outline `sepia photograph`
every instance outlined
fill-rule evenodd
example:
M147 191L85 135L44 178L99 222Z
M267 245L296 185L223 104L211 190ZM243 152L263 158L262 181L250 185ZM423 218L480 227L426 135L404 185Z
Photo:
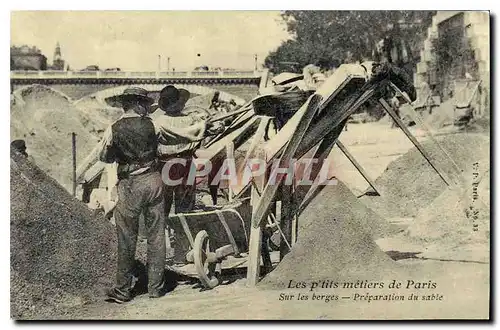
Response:
M491 160L490 11L393 10L274 10L10 11L10 319L15 320L327 320L335 321L415 320L491 320L490 164Z

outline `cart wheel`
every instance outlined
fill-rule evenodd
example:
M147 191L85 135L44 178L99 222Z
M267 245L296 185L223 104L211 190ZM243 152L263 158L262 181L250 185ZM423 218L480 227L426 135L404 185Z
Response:
M214 288L219 284L219 280L216 276L216 263L207 261L207 256L210 252L209 238L207 233L205 230L201 230L196 236L194 243L194 263L201 282L205 288L210 289Z

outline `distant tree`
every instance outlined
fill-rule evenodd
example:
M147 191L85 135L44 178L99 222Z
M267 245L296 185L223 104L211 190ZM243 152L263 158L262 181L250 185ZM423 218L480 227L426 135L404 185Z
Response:
M283 11L282 17L292 38L283 43L265 59L265 66L274 72L279 71L280 62L297 62L302 67L308 64L314 64L325 69L336 67L341 63L359 61L373 58L374 53L377 43L389 34L391 38L405 40L405 47L409 49L411 60L419 56L419 45L425 37L425 33L434 12L428 11Z

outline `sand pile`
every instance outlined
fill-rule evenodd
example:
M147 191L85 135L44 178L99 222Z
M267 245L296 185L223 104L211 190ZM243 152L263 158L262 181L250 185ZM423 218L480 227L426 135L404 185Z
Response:
M344 279L357 280L367 279L374 280L394 277L399 270L398 266L384 253L376 245L372 236L369 221L377 222L376 216L372 219L368 219L368 214L364 215L357 213L351 205L344 199L346 188L339 181L339 185L325 187L305 210L302 214L300 220L299 236L296 244L291 251L280 263L260 284L265 287L285 287L291 279L295 281L306 281L326 279L332 279L339 280Z
M116 244L115 231L112 225L103 219L95 218L86 206L70 196L63 188L36 166L17 154L11 154L11 315L15 318L48 318L55 317L55 312L62 312L66 309L91 301L99 294L101 289L113 283L116 260Z
M73 131L77 134L77 162L83 159L92 149L98 141L97 137L89 132L83 125L77 116L78 112L67 97L47 87L39 85L34 85L20 91L22 102L17 102L11 108L11 139L25 139L29 153L40 167L68 190L72 188L72 148L71 135Z
M469 179L466 186L461 189L446 189L431 203L419 211L416 218L406 231L405 235L417 241L425 243L426 252L422 255L431 257L437 253L442 257L451 258L458 253L464 258L489 260L490 226L490 180L489 159L484 159L478 162L482 169L478 171L479 177L473 181L478 183L477 190L478 199L473 201L472 170L465 175ZM469 253L464 256L464 252L472 245L476 254Z
M374 182L380 191L381 196L364 196L360 198L367 206L385 218L406 217L415 217L420 209L428 205L444 191L446 185L418 151L416 148L412 148L405 154L389 164L386 171ZM439 144L443 147L458 166L465 171L471 168L473 163L489 157L489 138L478 134L455 134L437 138ZM443 168L450 177L455 173L450 163L440 149L430 141L425 141L422 146L430 154L432 159Z
M93 135L100 137L104 131L109 125L120 117L124 113L121 109L108 106L106 103L95 95L89 95L79 100L74 104L77 110L78 117L83 126Z
M316 196L312 202L316 207L325 209L324 214L332 215L338 219L355 218L367 232L371 234L374 239L393 234L400 230L390 224L376 213L361 202L343 182L337 180L337 185L323 188L324 191L329 191L329 193L322 192ZM311 225L312 218L307 215L307 209L301 214L299 225L299 235ZM338 205L331 205L337 203L333 201L338 201Z

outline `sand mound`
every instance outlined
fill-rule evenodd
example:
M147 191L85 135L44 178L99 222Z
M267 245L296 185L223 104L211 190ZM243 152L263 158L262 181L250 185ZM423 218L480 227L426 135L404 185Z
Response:
M385 218L402 217L415 217L420 209L428 205L444 191L446 185L418 151L416 148L412 148L404 155L389 164L386 171L374 182L380 191L381 196L364 196L360 198L367 206ZM436 139L460 168L465 171L471 168L473 163L489 157L489 138L478 134L454 134ZM454 174L453 168L442 153L441 149L437 147L430 141L425 141L422 146L430 154L432 159L443 167L450 177Z
M95 218L86 206L70 196L63 188L36 166L17 154L11 154L11 315L15 318L48 318L55 317L54 313L91 301L99 294L101 289L112 284L116 261L116 241L114 227L103 219Z
M373 238L379 238L390 234L394 234L398 229L390 224L376 213L361 202L343 182L337 180L337 185L323 188L324 191L317 195L312 202L318 209L322 209L323 214L333 216L337 219L355 218L367 232L371 234ZM300 217L299 226L299 235L310 226L313 218L308 215L306 208Z
M300 281L306 281L328 279L348 279L352 280L371 279L371 280L389 278L399 272L399 267L384 253L376 245L370 232L371 228L366 224L366 219L360 218L343 198L345 194L343 184L325 187L305 210L301 216L301 228L297 242L291 251L274 270L259 284L265 287L286 287L289 280Z
M102 101L92 95L83 98L75 103L77 117L85 129L91 134L99 138L101 137L106 128L123 114L123 110L108 106Z
M92 149L99 139L85 127L77 115L78 111L67 97L45 86L35 85L21 91L22 102L18 102L11 107L11 139L25 139L29 153L43 170L53 177L69 191L72 186L72 147L71 136L72 132L77 133L77 162L83 159Z
M479 162L483 168L480 172L479 179L475 180L478 184L477 189L478 199L473 201L472 172L470 171L465 175L470 179L466 187L461 190L453 189L447 189L443 192L429 205L419 211L416 218L404 234L417 241L424 242L427 250L422 256L445 255L450 259L455 251L461 253L468 246L473 245L478 253L469 257L489 260L490 216L490 189L489 184L490 180L489 159L484 159ZM478 249L481 245L483 249Z

